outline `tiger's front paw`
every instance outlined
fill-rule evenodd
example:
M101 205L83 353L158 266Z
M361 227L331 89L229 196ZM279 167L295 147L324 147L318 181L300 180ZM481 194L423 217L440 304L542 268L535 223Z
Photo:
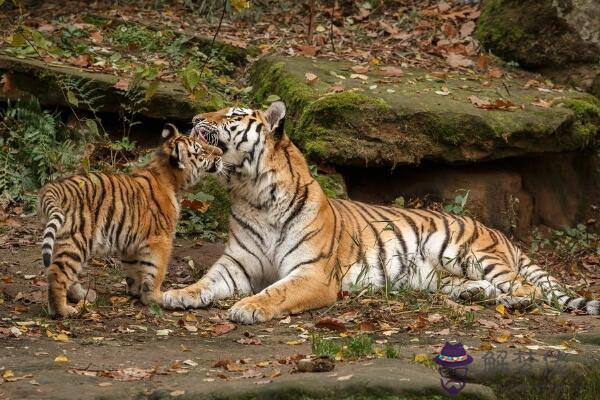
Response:
M228 318L233 321L245 324L253 324L268 321L275 317L275 313L273 309L260 300L255 298L257 296L251 296L243 299L234 304L230 309L228 314Z
M195 291L192 291L185 289L174 289L164 292L162 296L162 304L164 308L171 309L181 309L205 307L210 304L213 300L214 295L210 290L206 289L199 292Z

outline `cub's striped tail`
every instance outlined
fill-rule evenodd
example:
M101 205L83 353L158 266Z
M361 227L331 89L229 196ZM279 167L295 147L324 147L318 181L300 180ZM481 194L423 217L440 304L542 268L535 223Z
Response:
M575 293L568 289L555 278L546 271L531 261L526 255L522 254L520 258L519 274L523 276L526 280L542 290L549 304L558 304L562 311L567 311L580 310L585 312L590 315L600 315L600 301L577 296Z
M49 192L45 192L40 198L38 209L42 211L42 215L47 217L48 221L43 233L42 252L42 257L44 266L47 267L52 263L53 250L57 232L61 228L65 221L65 216L61 208L56 205L55 197Z

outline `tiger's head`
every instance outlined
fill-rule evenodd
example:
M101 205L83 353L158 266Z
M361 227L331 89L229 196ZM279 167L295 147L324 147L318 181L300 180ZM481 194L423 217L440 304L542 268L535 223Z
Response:
M218 148L209 144L205 141L193 137L180 134L177 128L171 124L166 124L161 134L163 141L159 153L159 158L167 161L168 168L173 172L177 180L185 187L192 186L207 173L219 173L223 171L222 151Z
M193 126L191 135L205 140L223 151L223 159L227 167L227 173L232 174L257 177L264 168L264 160L274 153L278 144L286 137L284 131L284 119L286 111L284 103L274 101L266 111L254 110L245 108L231 107L217 111L196 115L193 119Z

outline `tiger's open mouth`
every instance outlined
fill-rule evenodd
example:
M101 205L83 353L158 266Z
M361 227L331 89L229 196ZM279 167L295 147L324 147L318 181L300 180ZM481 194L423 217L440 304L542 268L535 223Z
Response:
M191 131L191 135L205 141L209 144L217 147L221 149L225 153L227 149L226 143L219 141L218 128L212 125L205 122L200 122L193 127Z

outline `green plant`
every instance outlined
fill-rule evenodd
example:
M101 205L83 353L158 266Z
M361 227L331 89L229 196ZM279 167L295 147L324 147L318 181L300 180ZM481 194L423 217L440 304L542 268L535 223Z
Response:
M342 346L334 342L333 340L324 338L320 335L316 333L313 333L310 338L311 346L312 353L318 356L328 356L334 358L341 352Z
M15 201L26 200L26 192L30 192L38 188L48 180L74 170L78 164L80 152L76 145L70 138L70 134L65 127L59 120L58 115L43 110L37 100L30 100L13 103L9 102L5 110L0 110L0 149L0 203L6 204Z
M444 211L452 214L463 215L465 211L465 208L470 192L469 190L460 189L456 192L462 192L462 194L459 194L454 198L452 203L444 205Z
M592 252L600 255L600 238L596 233L588 232L587 227L583 224L579 224L575 227L568 227L561 230L554 230L550 237L543 237L538 232L534 232L531 248L533 252L543 249L551 248L557 253L562 256L573 256L582 252Z
M392 207L399 208L405 208L406 204L405 198L402 196L397 197L392 204Z
M359 359L374 355L373 343L371 338L366 335L359 335L346 339L340 344L336 343L333 339L327 339L316 333L313 333L310 338L312 353L318 356L328 356L334 358L353 359Z
M319 184L325 193L329 198L346 198L346 192L345 187L343 183L343 178L338 174L331 174L323 175L318 173L318 169L316 165L310 165L309 169L312 175Z
M219 234L218 228L223 226L219 223L220 215L212 210L214 204L215 196L201 190L201 187L197 187L195 192L187 194L184 198L182 205L181 217L177 227L177 233L185 237L194 238L199 238L213 241Z
M152 303L148 305L148 312L155 317L160 318L163 316L163 311L161 307L157 304L156 303Z
M383 351L384 351L385 358L397 358L398 356L398 351L396 347L390 344L385 344Z
M477 320L477 315L475 312L471 311L467 311L465 315L465 320L464 322L466 326L472 326Z

